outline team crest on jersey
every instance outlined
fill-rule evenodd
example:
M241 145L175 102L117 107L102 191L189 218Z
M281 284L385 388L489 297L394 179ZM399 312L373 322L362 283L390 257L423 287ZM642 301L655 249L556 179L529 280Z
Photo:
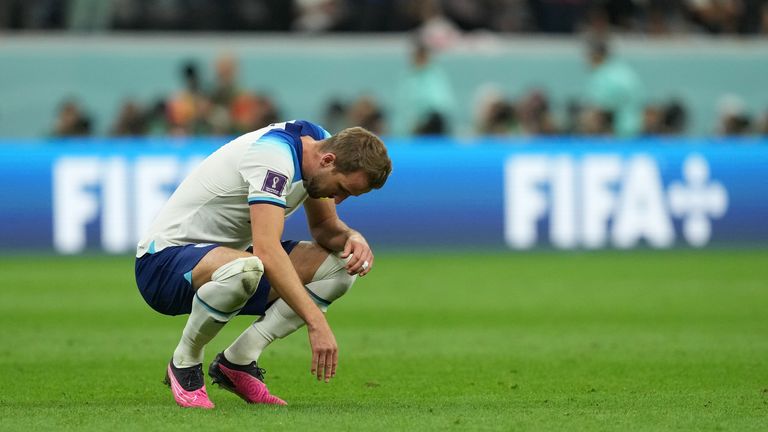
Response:
M288 180L287 176L281 174L267 169L267 174L264 183L261 190L278 196L281 196L284 190Z

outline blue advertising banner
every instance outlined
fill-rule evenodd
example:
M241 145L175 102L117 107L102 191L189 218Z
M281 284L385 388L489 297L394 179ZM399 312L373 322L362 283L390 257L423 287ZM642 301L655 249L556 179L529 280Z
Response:
M710 245L768 245L768 140L639 140L624 142L579 139L493 140L464 141L429 139L421 140L387 140L395 169L385 188L344 202L339 208L340 215L351 226L363 232L373 245L400 247L491 247L523 250L540 247L564 249L704 247ZM53 250L65 254L97 249L113 253L131 252L157 212L187 173L227 140L208 138L182 141L170 139L118 140L0 141L0 250L7 252L18 250ZM309 238L303 216L298 212L287 221L285 238Z

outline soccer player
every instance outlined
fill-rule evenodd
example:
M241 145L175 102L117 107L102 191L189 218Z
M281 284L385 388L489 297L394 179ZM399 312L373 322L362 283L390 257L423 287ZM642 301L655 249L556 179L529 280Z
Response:
M340 220L334 207L350 196L358 196L383 186L392 169L384 143L373 133L358 127L346 129L333 136L319 126L307 121L292 121L275 124L238 137L213 153L180 184L138 245L135 269L137 284L144 299L154 310L167 315L190 314L180 340L166 369L166 380L178 405L188 407L214 408L206 392L202 367L205 345L237 314L263 316L247 328L227 349L217 355L208 370L213 382L250 403L285 404L283 400L269 393L257 362L262 351L275 339L285 337L306 323L312 352L311 372L326 383L337 373L337 342L323 314L329 305L349 289L357 277L366 275L374 266L373 252L364 237ZM285 219L303 203L314 242L281 241Z

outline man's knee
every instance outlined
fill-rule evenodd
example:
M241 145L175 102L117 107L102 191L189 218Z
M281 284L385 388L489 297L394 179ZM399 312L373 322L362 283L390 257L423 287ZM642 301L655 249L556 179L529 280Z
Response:
M192 285L195 292L206 283L213 280L213 274L220 269L225 267L237 259L254 256L252 254L242 251L220 246L209 251L195 266L192 271Z
M357 277L356 275L349 275L345 268L348 259L341 258L338 253L330 253L316 271L311 283L307 285L307 289L314 295L313 298L318 305L324 310L328 305L342 296L351 288Z
M210 280L232 286L235 289L242 289L242 295L249 299L256 291L260 280L264 272L264 268L260 259L255 256L238 258L223 265L213 272ZM232 284L226 283L231 280Z

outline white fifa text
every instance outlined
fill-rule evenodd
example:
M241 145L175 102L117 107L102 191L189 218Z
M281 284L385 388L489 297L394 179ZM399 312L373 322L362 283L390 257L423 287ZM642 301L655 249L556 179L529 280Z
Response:
M154 218L183 178L202 161L202 156L181 159L175 156L144 156L131 159L124 157L107 157L69 156L56 159L53 168L53 242L56 251L62 253L75 253L83 251L88 245L87 238L90 231L98 231L101 249L111 253L123 253L134 249L140 237L148 228Z
M683 180L671 182L668 188L664 186L657 161L648 155L588 154L579 158L569 155L518 155L510 157L505 164L504 213L505 240L510 247L517 249L527 249L540 244L540 233L547 232L552 246L562 249L615 247L624 249L637 246L641 241L654 248L668 248L675 244L676 237L674 219L681 219L683 237L691 246L702 247L711 239L711 219L721 218L728 209L728 196L726 188L718 182L709 179L709 165L701 155L693 154L686 157L682 168Z

